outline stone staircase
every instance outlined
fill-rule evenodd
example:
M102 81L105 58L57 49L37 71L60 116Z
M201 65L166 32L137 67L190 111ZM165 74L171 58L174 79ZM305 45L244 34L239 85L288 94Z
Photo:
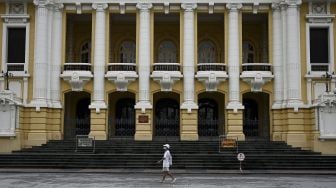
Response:
M96 148L95 153L90 153L89 150L81 150L75 153L76 145L74 141L62 141L50 141L46 144L40 146L13 152L13 153L0 155L0 168L100 168L135 169L160 169L162 164L155 164L163 155L162 145L167 142L161 141L136 141L124 140L96 141ZM284 142L254 141L244 141L239 143L239 152L243 152L246 156L245 160L242 164L243 169L250 170L336 170L336 156L329 156L295 147L291 147ZM226 149L221 153L218 152L218 142L214 141L170 141L171 148L171 152L173 156L173 169L180 169L217 170L235 170L239 169L239 163L236 158L237 152L235 148Z

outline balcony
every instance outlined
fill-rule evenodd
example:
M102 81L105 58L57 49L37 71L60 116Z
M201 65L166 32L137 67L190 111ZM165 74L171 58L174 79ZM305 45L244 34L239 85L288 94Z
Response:
M243 63L242 66L242 72L240 78L244 81L251 85L251 91L254 92L261 92L264 84L272 80L273 76L274 77L272 73L272 65L268 63Z
M128 84L136 80L138 77L136 70L136 63L109 63L107 67L107 72L105 76L109 81L113 82L116 86L117 91L127 91Z
M65 63L63 67L63 73L59 76L65 81L69 82L70 86L71 84L72 91L81 91L83 90L83 86L89 81L90 81L93 76L92 72L91 71L91 64L89 63Z
M205 83L206 91L217 91L217 87L220 83L225 81L228 77L226 70L226 65L223 63L199 63L197 66L197 73L195 77L199 80L198 81Z
M174 82L179 80L183 77L181 73L181 68L179 63L155 63L153 66L153 71L151 75L151 76L155 82L156 80L161 86L161 91L172 91L172 87L174 83Z

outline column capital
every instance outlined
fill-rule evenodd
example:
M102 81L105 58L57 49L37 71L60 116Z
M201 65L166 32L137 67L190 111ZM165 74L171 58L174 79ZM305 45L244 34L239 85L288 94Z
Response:
M64 4L62 3L57 3L55 4L54 5L55 11L59 11L57 12L62 11L63 7L64 9Z
M53 3L52 0L34 0L33 2L35 6L40 7L45 7Z
M274 12L275 11L280 11L281 5L280 3L272 3L271 6Z
M107 7L108 9L108 4L106 3L93 3L92 6L92 8L96 10L97 11L104 11Z
M136 8L140 10L141 11L147 11L153 7L152 3L137 3L136 6Z
M226 3L226 8L230 10L231 11L236 11L242 8L242 4L240 3L228 3L227 5Z
M190 11L190 12L197 8L197 4L195 3L183 3L182 5L181 3L181 8L185 10L186 11Z
M285 2L288 6L292 7L296 7L302 4L302 0L285 0Z

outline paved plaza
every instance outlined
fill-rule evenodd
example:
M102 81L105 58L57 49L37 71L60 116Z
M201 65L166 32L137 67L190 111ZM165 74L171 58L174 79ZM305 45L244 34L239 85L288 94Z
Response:
M96 188L111 187L111 188L122 187L189 187L187 188L204 187L208 188L213 187L243 188L247 187L276 188L286 188L290 187L305 188L336 188L336 175L330 175L296 174L289 175L287 174L176 174L177 179L176 183L172 184L169 179L163 184L160 183L160 174L150 173L96 173L92 172L86 173L72 173L56 172L49 173L33 172L27 173L0 172L0 188L24 188L28 187L37 188Z

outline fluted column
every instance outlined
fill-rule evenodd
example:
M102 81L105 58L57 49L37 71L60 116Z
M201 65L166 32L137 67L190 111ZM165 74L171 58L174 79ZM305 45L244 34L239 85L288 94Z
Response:
M94 63L94 87L93 100L90 106L88 106L92 109L96 109L96 112L99 112L101 108L105 110L106 106L104 99L104 86L105 56L105 46L106 39L105 34L106 30L105 17L105 9L109 6L106 4L94 4L93 3L92 8L96 10L95 26L95 30Z
M54 11L53 27L52 48L52 66L51 71L52 69L51 80L51 100L53 107L57 108L61 108L60 99L60 82L61 64L62 58L61 60L62 48L62 14L63 4L55 4Z
M181 6L184 10L184 14L183 37L183 74L184 78L183 82L184 86L184 101L182 105L181 104L181 109L187 109L189 113L193 109L198 109L198 107L194 100L195 91L194 90L194 62L195 64L194 55L194 43L195 39L194 34L195 29L194 20L194 11L197 7L197 4L189 3L185 3L187 4L182 4Z
M236 112L240 109L244 109L244 108L240 101L240 93L239 66L240 68L239 59L239 13L239 9L243 6L240 4L227 4L226 6L229 11L229 21L228 25L229 29L228 38L228 60L229 82L229 104L227 105L227 109L231 109L235 111Z
M287 66L286 62L287 58L287 5L285 2L281 2L280 4L281 16L281 22L282 30L281 28L282 34L282 69L283 77L282 88L283 92L282 93L283 96L282 105L283 108L286 107L287 103Z
M49 0L33 0L36 7L36 20L35 41L34 67L33 88L33 99L31 103L38 111L42 107L47 107L47 100L46 102L47 94L47 85L48 69L48 12L47 5L49 4Z
M283 83L282 60L283 53L282 52L283 45L282 47L282 26L280 9L280 5L278 4L272 4L273 11L272 15L273 17L273 60L274 80L274 100L272 108L274 109L278 109L282 107L283 93L282 87Z
M148 3L139 3L135 6L139 9L140 22L139 27L139 41L138 39L139 44L138 45L139 49L138 53L139 79L139 99L136 105L135 106L136 109L141 109L142 112L145 112L145 109L152 109L152 105L149 99L150 87L150 56L151 58L150 49L150 9L152 8L152 4Z
M288 0L287 3L288 4L287 11L287 68L288 77L287 82L287 88L288 86L287 95L288 98L287 103L287 108L294 108L296 111L303 103L301 97L301 76L300 57L300 53L299 26L297 22L298 11L298 7L301 2L296 0Z

